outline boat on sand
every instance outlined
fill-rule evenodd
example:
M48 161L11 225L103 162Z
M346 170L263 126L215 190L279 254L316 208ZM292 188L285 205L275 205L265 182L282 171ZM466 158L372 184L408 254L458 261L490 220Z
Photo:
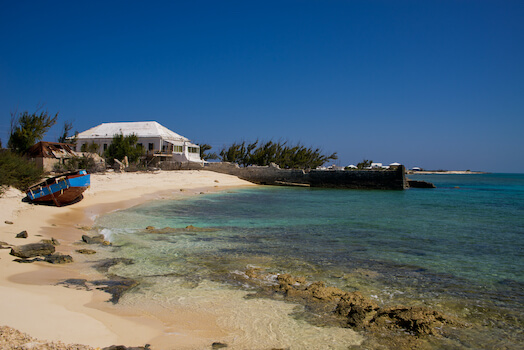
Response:
M26 192L28 199L33 202L48 202L53 203L57 206L60 206L72 203L83 198L82 193L90 187L90 176L85 169L73 172L67 173L52 177L30 187Z

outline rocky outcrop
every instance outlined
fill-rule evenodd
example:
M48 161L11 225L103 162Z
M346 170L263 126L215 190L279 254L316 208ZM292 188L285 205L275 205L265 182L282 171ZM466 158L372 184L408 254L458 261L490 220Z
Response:
M404 329L413 334L418 335L435 335L439 334L439 329L444 325L457 323L445 315L435 310L430 309L426 307L414 307L396 306L379 309L373 319L376 327L382 328L386 328L394 326Z
M55 252L55 246L51 244L47 243L31 243L29 244L12 247L10 254L17 257L25 259L31 258L39 256L44 256L52 254Z
M359 330L366 330L379 333L388 330L395 332L402 330L416 337L441 334L443 325L460 325L457 321L440 312L427 307L388 306L380 307L377 302L359 292L347 292L335 287L326 286L323 281L309 282L304 277L295 277L288 274L281 274L276 277L276 284L271 288L278 293L282 293L290 301L302 303L317 313L324 312L326 317L336 316L341 319L343 325ZM265 275L262 269L250 268L244 273L248 279L267 280L267 274Z
M436 186L432 183L426 181L416 180L407 180L409 188L436 188Z

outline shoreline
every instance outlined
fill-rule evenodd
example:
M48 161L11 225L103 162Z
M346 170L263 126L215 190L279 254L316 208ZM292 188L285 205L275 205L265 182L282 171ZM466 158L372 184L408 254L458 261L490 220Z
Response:
M3 300L0 325L12 327L41 340L56 341L102 347L118 344L129 346L142 346L163 335L166 327L158 318L138 313L130 314L128 309L125 313L106 302L111 295L98 290L80 290L57 286L56 282L69 278L82 278L84 262L90 260L73 253L75 262L65 265L52 265L42 262L23 264L13 262L8 249L1 249L0 254L0 300ZM86 191L84 199L77 203L59 208L53 206L37 205L21 202L25 195L15 190L9 190L0 200L2 215L0 225L0 240L11 245L20 245L37 242L43 239L56 238L61 244L56 251L67 255L75 250L75 242L81 241L82 227L91 225L98 216L112 211L124 209L156 199L182 198L203 193L255 185L232 176L206 171L160 171L153 173L111 173L91 175L91 188ZM193 348L211 344L210 340L220 338L224 333L209 316L179 310L185 322L181 321L178 325L187 336L177 338L179 348ZM16 234L24 230L30 235L25 239L15 238ZM200 325L189 321L196 318L201 320Z

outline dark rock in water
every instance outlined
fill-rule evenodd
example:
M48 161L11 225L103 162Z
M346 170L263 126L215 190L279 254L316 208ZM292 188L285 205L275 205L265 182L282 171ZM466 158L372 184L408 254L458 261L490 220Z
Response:
M436 188L436 186L432 183L424 181L418 180L408 180L408 184L410 188Z
M228 346L227 344L219 342L214 342L211 347L213 350L218 349L227 348Z
M69 279L56 283L59 285L64 285L67 287L73 287L76 289L81 289L90 290L89 286L87 284L87 280L85 279Z
M25 245L12 247L10 254L17 257L24 258L30 258L38 256L44 256L52 254L55 252L55 248L52 244L44 243L31 243Z
M120 263L127 265L133 264L133 260L128 258L111 258L107 259L101 260L95 263L94 266L99 272L108 272L109 268Z
M25 230L21 232L16 235L16 238L27 238L28 236L28 234L26 230Z
M31 263L39 261L43 261L43 259L41 258L36 258L32 259L16 259L12 260L15 262L22 263Z
M90 244L103 244L105 239L104 235L100 234L95 236L82 235L82 239L85 243Z
M96 254L96 251L91 249L79 249L75 251L79 253L81 254L84 254L89 255Z
M401 306L380 308L376 302L358 292L345 292L338 288L326 286L324 282L306 283L304 278L296 278L288 274L282 274L277 277L278 286L273 287L276 291L283 292L286 297L295 301L304 302L311 308L311 303L318 305L313 309L330 313L334 308L334 314L345 318L348 326L358 329L365 329L380 332L386 329L394 331L402 329L416 336L432 335L439 334L443 325L450 324L458 325L458 322L439 312L426 307L409 307ZM260 272L248 274L259 279ZM319 304L327 306L323 308L318 307ZM331 309L331 305L335 303L335 307Z
M69 255L65 255L60 253L56 253L51 255L45 256L44 261L54 264L62 264L71 263L73 262L73 258Z
M106 347L101 350L150 350L150 345L148 344L144 345L146 346L132 347L128 347L121 345L114 345L107 347Z
M377 326L385 328L395 326L406 330L418 336L423 335L433 335L438 334L437 329L441 327L445 324L452 324L455 322L443 314L435 310L432 310L426 307L414 307L397 306L379 309L374 320Z
M99 286L98 289L102 290L112 295L110 301L115 304L116 304L125 292L134 287L138 285L137 281L131 279L118 276L110 276L110 280L93 281L92 284Z
M49 239L43 239L42 238L41 243L47 243L51 244L55 246L59 246L60 244L60 243L57 239L53 238Z

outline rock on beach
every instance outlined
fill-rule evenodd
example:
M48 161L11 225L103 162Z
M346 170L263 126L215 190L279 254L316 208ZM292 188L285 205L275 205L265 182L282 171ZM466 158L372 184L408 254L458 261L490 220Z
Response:
M55 246L51 244L47 243L31 243L26 245L16 246L12 247L11 250L10 255L25 259L40 256L52 255L55 251Z

